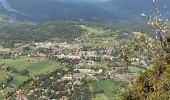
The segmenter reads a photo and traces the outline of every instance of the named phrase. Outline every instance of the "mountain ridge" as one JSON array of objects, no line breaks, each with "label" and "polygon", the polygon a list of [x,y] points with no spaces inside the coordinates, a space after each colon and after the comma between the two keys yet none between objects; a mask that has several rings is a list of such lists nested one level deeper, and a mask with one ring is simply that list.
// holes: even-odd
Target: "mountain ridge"
[{"label": "mountain ridge", "polygon": [[[118,18],[120,17],[116,16],[108,11],[92,4],[86,3],[76,4],[78,3],[66,3],[57,1],[53,1],[41,0],[28,0],[30,1],[24,0],[12,0],[14,1],[7,0],[7,1],[12,8],[15,9],[19,12],[23,12],[21,15],[21,13],[19,14],[8,10],[7,14],[11,13],[17,17],[20,18],[22,18],[34,21],[38,21],[55,20],[67,20],[84,21],[104,21],[109,20],[113,18]],[[27,16],[22,16],[25,15]],[[16,14],[13,14],[14,13]]]},{"label": "mountain ridge", "polygon": [[[116,19],[142,19],[141,14],[141,13],[146,12],[144,13],[150,14],[155,13],[155,11],[150,9],[154,9],[153,6],[152,1],[144,0],[113,0],[102,2],[93,2],[89,3],[89,1],[85,2],[78,0],[73,2],[73,0],[72,1],[68,1],[64,0],[65,1],[59,0],[24,0],[0,0],[1,4],[0,9],[1,13],[2,13],[14,16],[20,19],[28,20],[38,22],[44,21],[63,20],[85,21],[105,22],[110,21]],[[170,18],[170,9],[167,5],[165,9],[165,5],[166,5],[170,4],[170,1],[167,1],[159,3],[161,5],[160,9],[165,17]]]}]

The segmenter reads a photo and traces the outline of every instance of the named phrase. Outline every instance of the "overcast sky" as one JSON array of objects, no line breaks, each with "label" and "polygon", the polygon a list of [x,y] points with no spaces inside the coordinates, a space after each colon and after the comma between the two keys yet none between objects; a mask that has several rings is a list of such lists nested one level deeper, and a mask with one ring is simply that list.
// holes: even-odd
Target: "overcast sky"
[{"label": "overcast sky", "polygon": [[88,2],[86,1],[91,2],[106,2],[110,0],[76,0],[79,1],[85,1]]},{"label": "overcast sky", "polygon": [[111,0],[59,0],[57,1],[62,1],[75,2],[106,2]]}]

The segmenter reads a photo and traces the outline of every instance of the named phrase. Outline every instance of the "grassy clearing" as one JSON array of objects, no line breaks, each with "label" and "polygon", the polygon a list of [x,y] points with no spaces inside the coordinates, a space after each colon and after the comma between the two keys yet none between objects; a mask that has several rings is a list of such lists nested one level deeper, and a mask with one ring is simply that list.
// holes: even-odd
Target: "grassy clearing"
[{"label": "grassy clearing", "polygon": [[96,28],[92,27],[89,27],[85,25],[80,25],[81,28],[88,31],[90,33],[96,36],[100,36],[98,37],[103,36],[109,36],[109,30],[105,30],[101,27]]},{"label": "grassy clearing", "polygon": [[144,71],[144,69],[138,67],[132,66],[129,67],[129,72],[136,73]]},{"label": "grassy clearing", "polygon": [[[88,30],[86,31],[90,34],[88,34],[88,38],[85,40],[89,41],[93,41],[95,43],[90,43],[84,42],[86,43],[81,43],[82,46],[88,46],[86,45],[97,47],[95,46],[99,47],[103,47],[104,48],[110,46],[116,45],[120,42],[117,41],[116,29],[115,31],[110,31],[109,29],[105,29],[102,27],[96,27],[98,28],[94,27],[90,27],[85,25],[82,25],[78,26],[85,30]],[[114,33],[115,35],[112,34]]]},{"label": "grassy clearing", "polygon": [[102,61],[97,63],[96,63],[92,65],[86,65],[87,67],[92,68],[99,68],[100,69],[107,68],[108,62],[106,61]]},{"label": "grassy clearing", "polygon": [[[15,59],[17,60],[9,59],[0,59],[0,64],[4,64],[5,62],[5,66],[9,66],[18,69],[16,70],[20,70],[27,69],[31,74],[35,75],[43,73],[47,73],[48,71],[52,71],[56,69],[61,67],[59,63],[51,61],[49,61],[46,59],[30,58],[22,57],[20,58]],[[2,90],[0,90],[0,100],[4,97],[2,93],[7,94],[9,90],[10,91],[13,91],[22,83],[28,80],[29,79],[31,78],[27,76],[23,76],[18,74],[13,73],[10,75],[14,78],[13,79],[9,84],[9,87],[6,88]],[[0,80],[2,80],[7,76],[6,72],[2,71],[0,71]]]},{"label": "grassy clearing", "polygon": [[61,67],[60,64],[52,61],[48,61],[45,59],[29,58],[21,57],[23,58],[19,58],[15,60],[11,59],[2,59],[0,60],[0,64],[5,63],[6,67],[7,66],[13,67],[19,70],[26,69],[32,74],[34,75],[48,72],[49,71],[56,69]]},{"label": "grassy clearing", "polygon": [[[138,73],[143,71],[146,70],[138,67],[133,66],[129,66],[128,71],[132,73]],[[125,68],[121,67],[116,67],[116,69],[117,71]]]},{"label": "grassy clearing", "polygon": [[[27,76],[23,76],[15,74],[11,74],[11,76],[14,78],[12,79],[14,80],[10,81],[9,85],[10,86],[4,89],[1,89],[0,92],[0,100],[4,98],[3,94],[7,94],[9,92],[15,91],[16,88],[23,82],[29,79],[29,77]],[[2,76],[2,72],[1,75],[0,76]]]},{"label": "grassy clearing", "polygon": [[2,82],[6,79],[7,75],[8,74],[4,71],[0,70],[0,82]]},{"label": "grassy clearing", "polygon": [[13,79],[10,83],[10,85],[14,87],[15,88],[21,84],[23,82],[29,79],[29,77],[27,76],[23,76],[16,74],[12,74]]},{"label": "grassy clearing", "polygon": [[109,100],[109,99],[106,95],[102,94],[97,94],[95,99],[92,100]]},{"label": "grassy clearing", "polygon": [[[109,80],[104,80],[96,81],[92,82],[91,85],[93,88],[92,90],[94,91],[97,90],[102,90],[105,92],[101,94],[97,94],[95,99],[93,100],[112,100],[114,98],[115,94],[115,93],[119,88],[116,84],[115,85],[113,81],[108,79]],[[98,98],[102,98],[103,99],[98,99]]]},{"label": "grassy clearing", "polygon": [[112,79],[110,79],[97,81],[89,82],[89,88],[91,92],[92,93],[93,93],[97,90],[102,90],[105,92],[97,94],[91,99],[94,100],[121,100],[117,92],[121,89],[126,87],[128,85],[128,81],[127,79],[123,79],[116,77]]}]

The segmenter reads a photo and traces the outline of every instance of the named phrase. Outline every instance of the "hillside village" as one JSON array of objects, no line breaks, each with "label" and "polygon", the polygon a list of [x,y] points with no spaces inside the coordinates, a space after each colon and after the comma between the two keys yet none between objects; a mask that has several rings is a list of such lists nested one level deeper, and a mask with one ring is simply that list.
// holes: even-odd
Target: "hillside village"
[{"label": "hillside village", "polygon": [[[109,100],[114,97],[118,97],[117,93],[121,88],[126,87],[133,77],[138,73],[144,71],[153,59],[148,60],[147,56],[143,55],[143,51],[147,53],[147,48],[143,48],[143,42],[138,41],[136,45],[140,47],[132,53],[128,55],[128,59],[130,63],[128,65],[128,70],[125,69],[122,64],[124,62],[124,58],[120,58],[120,54],[124,54],[124,52],[119,52],[118,48],[121,42],[119,41],[124,41],[127,43],[133,43],[132,39],[133,40],[140,40],[140,37],[144,37],[148,42],[154,43],[152,39],[148,39],[147,35],[140,32],[135,32],[129,36],[130,33],[116,29],[111,29],[107,27],[99,26],[92,26],[77,24],[76,27],[73,23],[75,29],[80,28],[84,30],[82,35],[73,39],[69,41],[59,40],[55,38],[51,38],[45,41],[38,41],[40,42],[31,41],[23,43],[18,40],[15,44],[7,42],[4,46],[3,42],[0,48],[0,71],[5,74],[0,77],[0,84],[1,90],[0,99],[3,98],[9,99],[13,98],[19,100],[33,100],[39,98],[43,100],[53,99],[56,100],[56,98],[63,100],[74,100],[78,99],[85,100],[89,100],[92,98],[96,99],[102,95],[107,97]],[[62,24],[64,23],[60,24],[66,27],[65,28],[70,27],[70,23]],[[64,33],[67,32],[64,28]],[[52,27],[50,23],[50,27]]]},{"label": "hillside village", "polygon": [[[116,0],[19,0],[0,0],[0,100],[170,100],[170,30],[168,5],[170,2],[161,0],[149,0],[138,1]],[[167,19],[163,18],[167,15]]]},{"label": "hillside village", "polygon": [[[64,66],[62,68],[55,71],[50,72],[50,74],[46,75],[47,74],[35,76],[33,75],[27,70],[17,71],[19,70],[12,67],[6,65],[6,62],[2,63],[1,70],[7,71],[10,77],[10,73],[15,73],[22,74],[22,75],[30,77],[29,80],[27,80],[16,88],[16,92],[12,93],[7,93],[6,96],[7,97],[17,98],[18,100],[22,99],[26,100],[32,98],[41,98],[45,100],[48,99],[60,98],[62,100],[68,100],[68,98],[73,98],[73,94],[75,93],[75,89],[78,89],[77,91],[89,91],[88,89],[87,81],[86,78],[89,77],[91,81],[92,80],[97,81],[111,79],[117,77],[122,79],[126,78],[128,79],[132,77],[135,73],[134,72],[124,73],[122,69],[118,63],[119,62],[113,62],[114,60],[117,61],[115,56],[112,56],[116,53],[115,48],[98,49],[94,49],[86,47],[81,47],[80,45],[76,44],[70,44],[66,42],[62,43],[44,42],[42,42],[38,43],[33,43],[25,45],[21,45],[16,48],[12,49],[1,49],[1,58],[6,59],[12,59],[14,60],[24,56],[30,58],[46,59],[50,61],[55,61],[59,62],[61,66]],[[141,62],[141,63],[144,61],[134,58],[132,58],[133,64],[136,65]],[[13,79],[7,79],[10,80],[1,85],[3,90],[9,86],[9,82]],[[83,93],[80,97],[85,99],[83,100],[87,100]],[[84,86],[87,86],[84,90],[80,90],[80,88]],[[27,84],[28,85],[29,83],[29,87],[22,87]],[[97,94],[103,91],[98,91],[96,94]],[[30,60],[26,61],[29,62],[33,62]],[[140,60],[137,63],[136,60]],[[48,95],[50,92],[51,96]],[[40,93],[40,90],[42,94],[38,94]],[[142,65],[145,66],[147,65]]]}]

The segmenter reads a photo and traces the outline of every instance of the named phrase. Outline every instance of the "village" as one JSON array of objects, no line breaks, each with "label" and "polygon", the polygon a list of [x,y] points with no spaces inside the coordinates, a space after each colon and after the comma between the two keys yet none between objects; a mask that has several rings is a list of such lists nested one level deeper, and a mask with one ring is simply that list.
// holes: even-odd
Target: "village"
[{"label": "village", "polygon": [[139,1],[127,0],[0,0],[0,100],[170,100],[170,27],[169,18],[170,20],[169,6],[168,8],[169,1],[157,0],[143,0]]},{"label": "village", "polygon": [[[113,79],[117,77],[121,79],[128,79],[132,77],[136,73],[144,69],[140,69],[136,71],[131,71],[127,73],[124,73],[123,69],[119,64],[116,59],[118,59],[113,55],[116,53],[115,48],[98,49],[86,47],[75,44],[70,44],[66,42],[62,43],[43,42],[41,43],[33,43],[26,45],[21,45],[14,49],[1,49],[1,58],[6,59],[11,59],[15,60],[21,57],[34,58],[39,59],[47,59],[48,61],[59,62],[62,67],[54,71],[51,71],[47,74],[34,75],[28,70],[24,69],[20,71],[16,68],[11,67],[6,65],[5,61],[1,66],[1,70],[8,71],[6,72],[11,73],[16,73],[30,78],[16,88],[16,92],[4,94],[7,97],[17,98],[19,100],[24,98],[24,100],[28,100],[31,98],[42,98],[43,100],[50,99],[60,98],[60,100],[68,100],[69,98],[73,98],[73,94],[75,93],[75,90],[82,92],[80,98],[84,98],[84,100],[87,100],[82,91],[87,91],[79,87],[87,86],[86,90],[89,91],[87,83],[87,78],[94,81],[98,81],[102,80]],[[11,78],[7,82],[1,85],[3,89],[7,88],[9,83],[12,79],[10,74],[7,76]],[[137,59],[133,58],[132,60],[134,65],[141,63],[144,61]],[[27,60],[27,64],[33,62],[32,60]],[[102,92],[100,89],[95,94]],[[30,85],[26,88],[25,85]],[[133,69],[134,67],[130,68]]]}]

